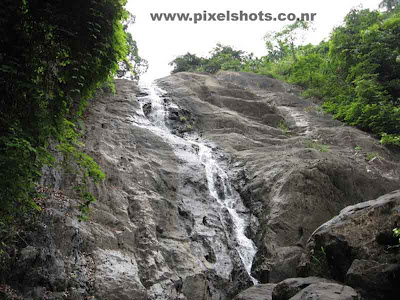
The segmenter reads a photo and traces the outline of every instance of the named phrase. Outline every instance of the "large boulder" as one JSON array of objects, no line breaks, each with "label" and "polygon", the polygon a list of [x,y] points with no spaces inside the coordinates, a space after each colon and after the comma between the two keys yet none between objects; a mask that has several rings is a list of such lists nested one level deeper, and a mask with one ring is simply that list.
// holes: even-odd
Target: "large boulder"
[{"label": "large boulder", "polygon": [[242,292],[232,300],[359,300],[360,298],[358,293],[353,288],[327,279],[315,277],[307,277],[305,278],[293,278],[287,279],[277,284],[262,284],[254,286]]},{"label": "large boulder", "polygon": [[272,300],[272,293],[276,285],[277,284],[258,284],[238,294],[233,300]]},{"label": "large boulder", "polygon": [[315,283],[317,284],[312,284],[307,287],[288,300],[360,300],[358,293],[352,288],[348,286],[343,285],[334,283]]},{"label": "large boulder", "polygon": [[315,231],[307,244],[306,252],[299,266],[299,273],[303,275],[324,275],[345,283],[360,291],[365,299],[396,299],[400,292],[400,251],[398,239],[393,238],[393,229],[400,226],[400,191],[398,190],[373,200],[347,207],[341,211],[339,215],[321,226]]},{"label": "large boulder", "polygon": [[273,290],[272,297],[273,300],[288,300],[297,294],[302,290],[313,284],[328,283],[334,283],[333,281],[322,278],[314,277],[308,277],[304,278],[290,278],[283,281],[277,284]]}]

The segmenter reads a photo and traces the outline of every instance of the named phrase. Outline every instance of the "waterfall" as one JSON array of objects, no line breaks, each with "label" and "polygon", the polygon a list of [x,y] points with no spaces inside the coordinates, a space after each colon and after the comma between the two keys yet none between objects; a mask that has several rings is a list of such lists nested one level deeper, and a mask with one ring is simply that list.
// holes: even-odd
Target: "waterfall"
[{"label": "waterfall", "polygon": [[[241,218],[235,209],[235,204],[241,199],[235,195],[232,190],[232,186],[228,177],[228,176],[212,156],[212,150],[203,144],[199,144],[199,156],[202,163],[205,167],[209,191],[213,198],[217,200],[220,203],[221,207],[225,207],[228,210],[234,225],[234,229],[238,244],[237,250],[244,265],[246,270],[254,284],[258,283],[256,279],[251,276],[251,272],[252,262],[257,250],[252,240],[251,240],[246,237],[244,232],[246,224],[245,220]],[[222,190],[219,194],[216,185],[216,180],[218,177],[222,182]]]},{"label": "waterfall", "polygon": [[[241,198],[233,188],[228,175],[215,158],[215,155],[209,142],[204,141],[194,133],[183,137],[172,134],[168,128],[165,121],[167,116],[166,105],[161,97],[165,92],[154,83],[150,85],[141,85],[141,90],[146,92],[137,98],[141,101],[142,111],[136,113],[133,117],[133,121],[136,125],[149,130],[161,137],[172,146],[177,156],[184,161],[197,159],[204,168],[205,175],[207,179],[208,190],[211,195],[219,205],[220,211],[217,212],[222,223],[222,210],[227,210],[232,221],[236,248],[247,273],[254,284],[258,283],[256,279],[251,276],[251,272],[252,262],[257,250],[252,240],[247,238],[244,231],[247,225],[246,221],[236,209],[239,205],[243,206]],[[145,105],[151,105],[151,108],[145,111]],[[174,104],[169,104],[170,107],[179,108]]]}]

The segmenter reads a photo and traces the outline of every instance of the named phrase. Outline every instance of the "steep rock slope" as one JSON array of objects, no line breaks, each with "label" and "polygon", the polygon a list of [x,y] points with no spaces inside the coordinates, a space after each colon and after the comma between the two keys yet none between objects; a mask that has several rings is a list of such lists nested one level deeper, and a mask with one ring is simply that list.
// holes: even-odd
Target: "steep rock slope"
[{"label": "steep rock slope", "polygon": [[[103,183],[91,186],[90,190],[98,200],[93,206],[90,221],[82,222],[77,221],[79,202],[73,198],[73,188],[81,179],[61,169],[46,169],[41,184],[45,186],[54,186],[58,193],[45,188],[44,192],[47,196],[40,226],[37,231],[30,233],[16,263],[17,268],[11,277],[21,289],[25,299],[93,299],[153,299],[228,299],[250,285],[251,281],[239,254],[232,229],[234,225],[227,211],[222,208],[210,194],[204,167],[197,159],[189,164],[176,154],[176,149],[159,135],[135,122],[135,118],[145,119],[138,96],[146,96],[132,81],[118,80],[116,84],[117,94],[99,94],[91,104],[85,117],[85,139],[86,151],[100,164],[107,177]],[[241,213],[248,214],[248,210],[242,205]]]},{"label": "steep rock slope", "polygon": [[[64,193],[45,190],[48,196],[39,229],[31,233],[17,259],[16,268],[10,276],[21,290],[25,299],[106,299],[222,299],[230,299],[251,284],[233,237],[234,225],[226,209],[222,208],[211,195],[204,167],[197,159],[190,160],[200,149],[178,149],[142,122],[153,110],[151,103],[146,101],[147,92],[130,81],[116,80],[117,95],[99,94],[89,107],[85,122],[85,149],[102,167],[107,177],[104,183],[89,188],[97,198],[89,223],[77,221],[79,203],[73,199],[73,185],[80,179],[59,169],[48,169],[41,184],[53,186]],[[227,173],[244,202],[244,207],[239,201],[235,210],[247,222],[246,234],[254,240],[258,248],[253,265],[253,274],[261,283],[276,282],[296,276],[296,269],[307,240],[313,231],[348,205],[376,198],[399,187],[399,155],[380,146],[376,140],[359,130],[345,126],[322,113],[316,104],[297,96],[298,90],[269,77],[240,73],[222,72],[214,76],[202,74],[181,73],[158,80],[165,92],[162,96],[167,111],[166,124],[175,135],[207,141],[215,159]]]},{"label": "steep rock slope", "polygon": [[354,128],[348,127],[324,114],[318,106],[309,100],[302,99],[295,88],[272,78],[244,73],[220,72],[215,77],[202,74],[180,73],[160,80],[160,84],[168,91],[168,95],[183,108],[191,112],[195,120],[194,127],[202,133],[204,138],[214,141],[218,145],[229,155],[233,164],[231,169],[238,168],[244,170],[246,174],[238,184],[238,189],[253,213],[257,216],[260,223],[259,227],[254,226],[250,234],[255,238],[259,249],[253,269],[256,276],[261,282],[276,282],[296,275],[296,266],[305,243],[310,235],[317,227],[337,214],[340,210],[349,205],[372,199],[398,188],[400,175],[399,154],[390,152],[369,135]]}]

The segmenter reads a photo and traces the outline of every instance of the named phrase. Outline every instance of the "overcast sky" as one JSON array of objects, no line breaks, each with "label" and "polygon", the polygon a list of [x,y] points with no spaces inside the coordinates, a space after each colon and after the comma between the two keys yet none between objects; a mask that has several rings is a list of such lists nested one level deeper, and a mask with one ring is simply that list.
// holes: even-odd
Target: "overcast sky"
[{"label": "overcast sky", "polygon": [[306,1],[292,0],[277,0],[273,1],[263,0],[201,0],[197,1],[183,0],[150,0],[140,1],[128,0],[127,9],[136,16],[136,22],[130,29],[138,45],[140,55],[149,61],[150,67],[148,73],[144,76],[145,80],[154,79],[169,75],[171,68],[168,63],[178,56],[189,52],[202,56],[207,55],[217,43],[233,46],[235,49],[253,53],[257,56],[267,55],[263,38],[267,31],[278,30],[288,22],[264,22],[260,21],[236,22],[229,21],[211,22],[200,22],[196,24],[190,22],[152,21],[149,13],[201,13],[205,11],[212,13],[224,13],[228,10],[232,13],[242,11],[249,13],[271,13],[275,15],[282,13],[316,13],[314,25],[316,31],[307,33],[306,42],[318,43],[325,38],[327,38],[334,27],[341,24],[345,15],[353,8],[362,4],[364,8],[378,9],[379,0],[310,0]]}]

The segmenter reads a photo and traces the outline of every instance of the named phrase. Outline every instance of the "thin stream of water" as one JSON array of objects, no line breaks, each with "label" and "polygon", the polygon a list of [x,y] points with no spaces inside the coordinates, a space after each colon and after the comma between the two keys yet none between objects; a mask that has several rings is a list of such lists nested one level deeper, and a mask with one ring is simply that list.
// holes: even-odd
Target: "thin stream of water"
[{"label": "thin stream of water", "polygon": [[141,86],[141,90],[145,90],[148,95],[139,97],[151,104],[151,111],[146,117],[143,111],[144,101],[141,101],[142,111],[133,118],[136,125],[149,130],[161,137],[175,149],[178,156],[184,160],[189,160],[188,156],[193,156],[192,152],[181,151],[184,149],[198,149],[197,153],[198,159],[204,167],[210,194],[219,204],[222,212],[224,208],[228,211],[233,223],[234,233],[237,244],[236,248],[246,270],[254,284],[258,283],[256,279],[251,276],[251,272],[252,262],[257,250],[252,240],[248,239],[245,235],[246,222],[239,214],[235,208],[241,199],[233,190],[228,175],[213,157],[213,151],[211,147],[197,137],[188,137],[182,138],[171,133],[165,122],[167,112],[161,96],[165,92],[154,84],[145,86]]}]

